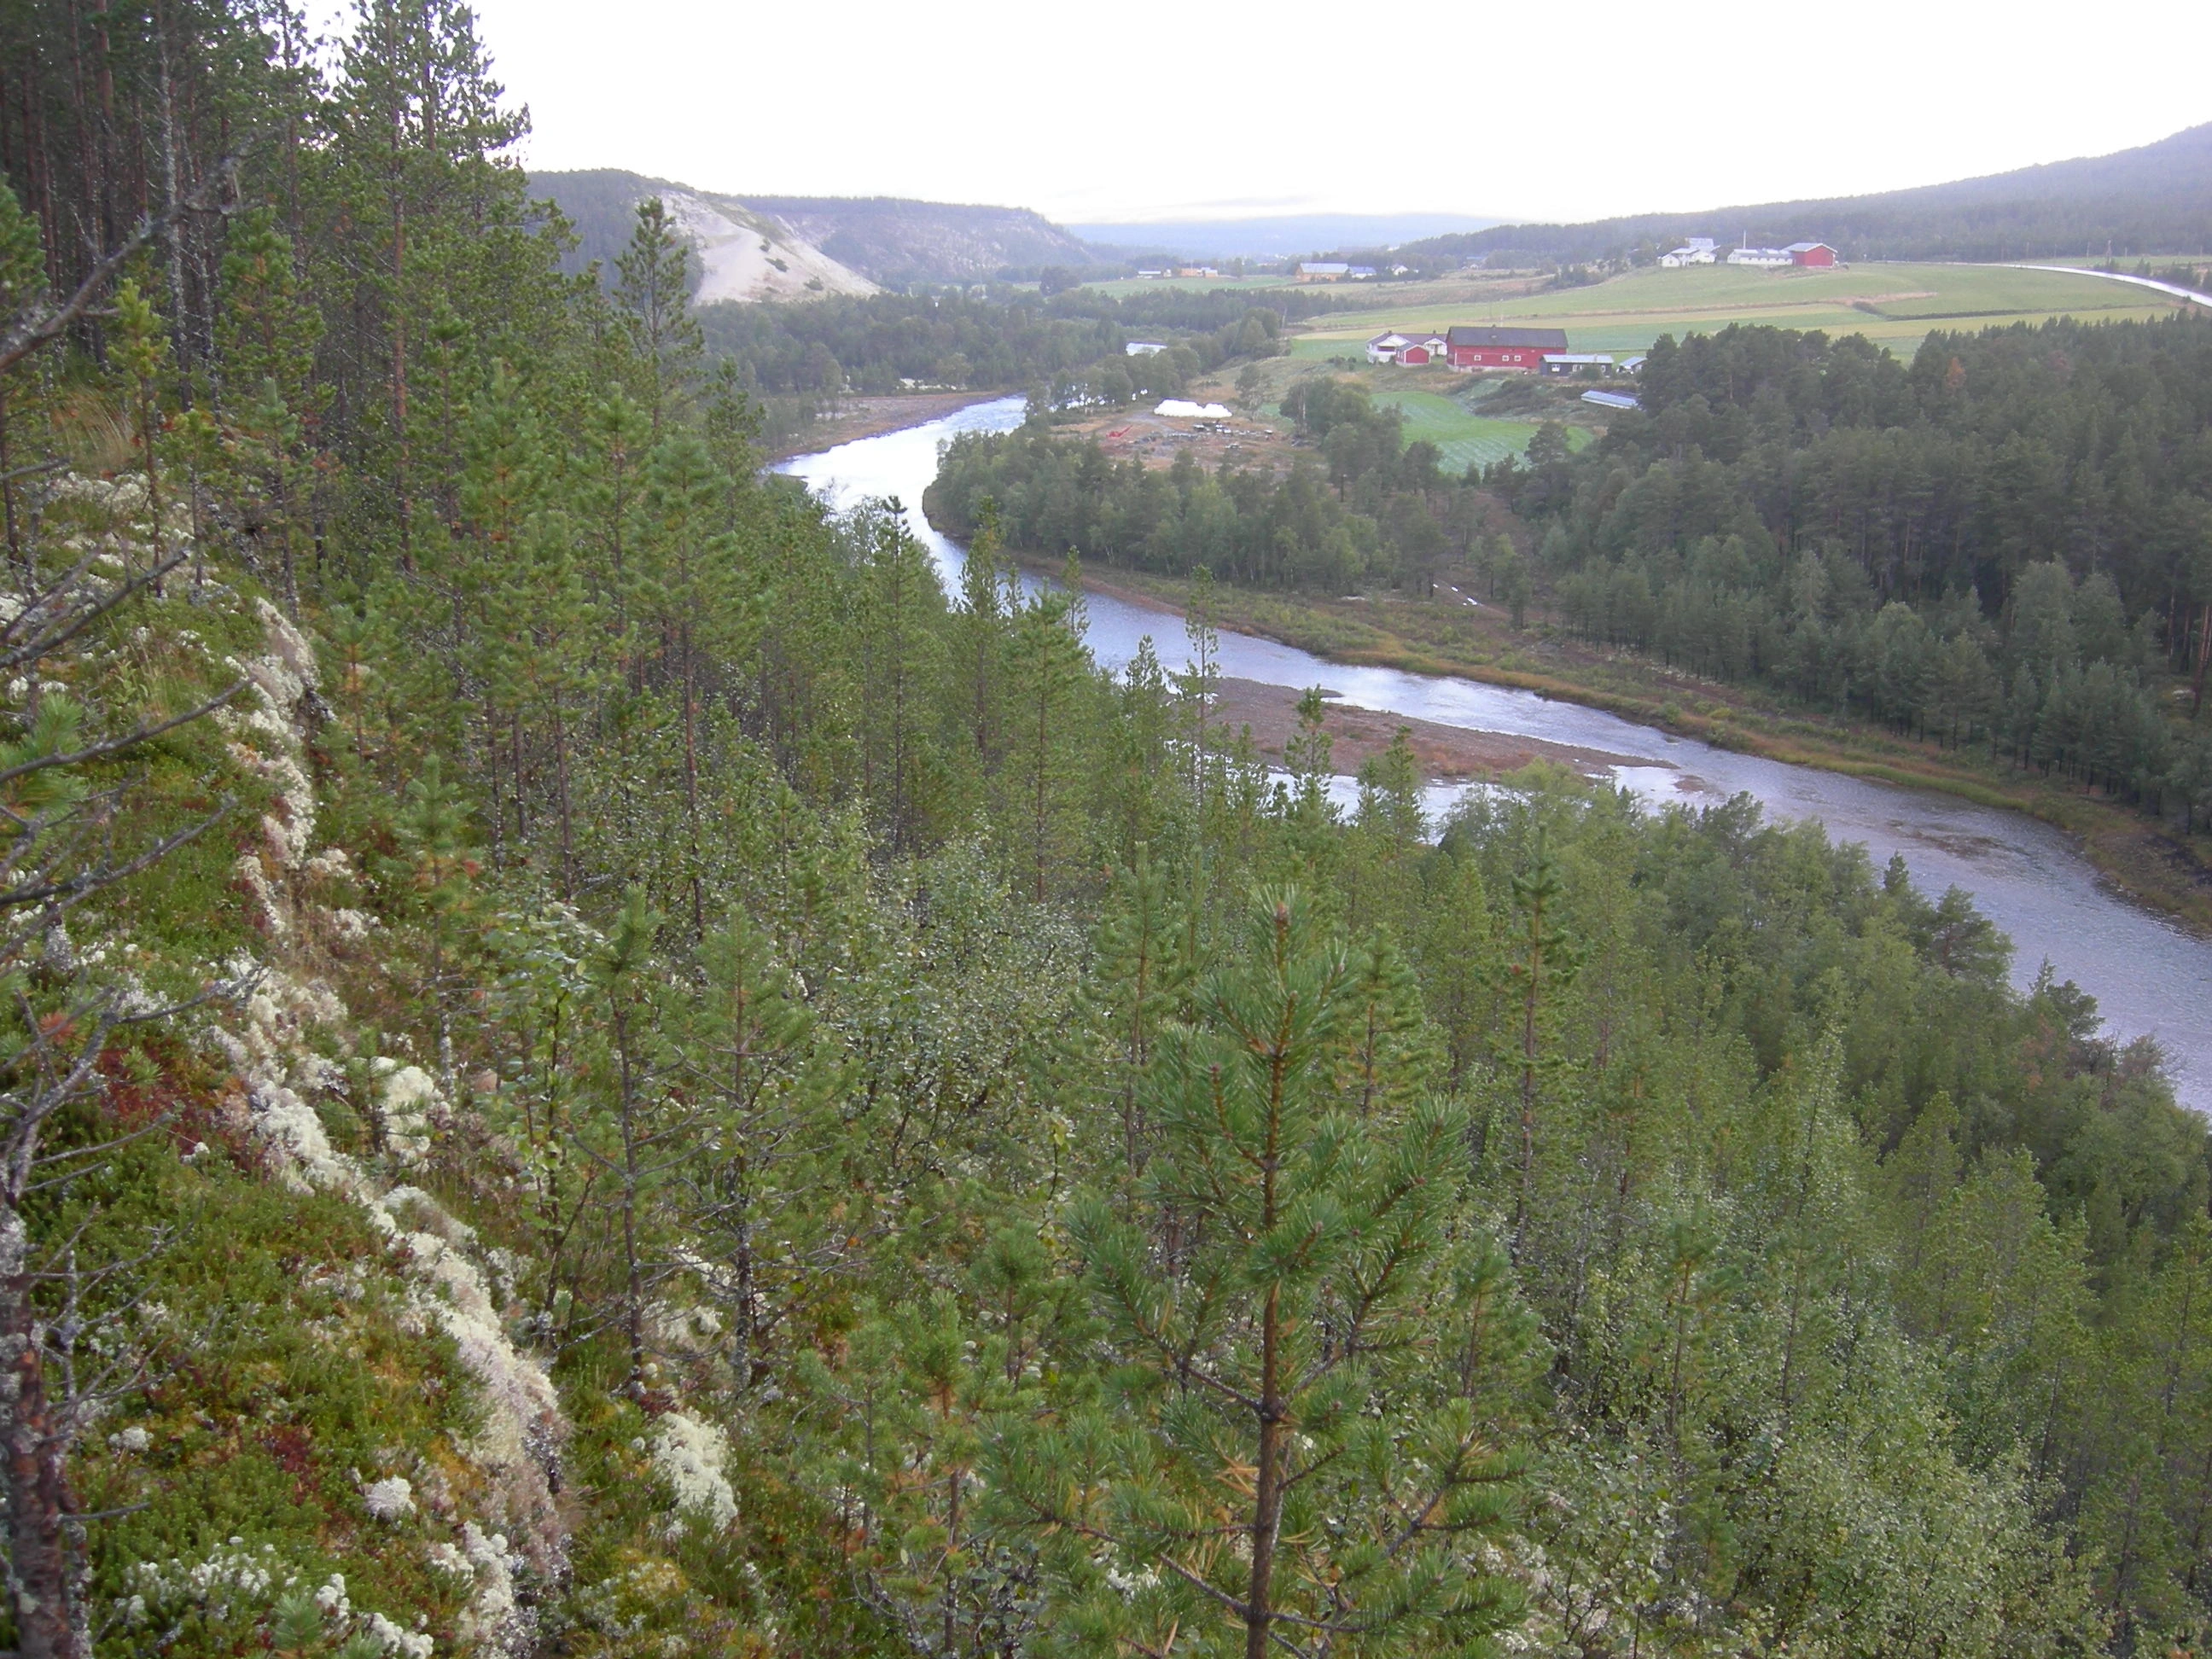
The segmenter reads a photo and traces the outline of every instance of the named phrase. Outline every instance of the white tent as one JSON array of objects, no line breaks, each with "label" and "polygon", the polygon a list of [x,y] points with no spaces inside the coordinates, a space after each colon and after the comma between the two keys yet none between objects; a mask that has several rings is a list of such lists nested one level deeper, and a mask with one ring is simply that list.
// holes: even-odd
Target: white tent
[{"label": "white tent", "polygon": [[1159,403],[1153,412],[1157,415],[1171,418],[1229,419],[1232,412],[1225,406],[1217,403],[1200,404],[1190,400],[1170,398]]}]

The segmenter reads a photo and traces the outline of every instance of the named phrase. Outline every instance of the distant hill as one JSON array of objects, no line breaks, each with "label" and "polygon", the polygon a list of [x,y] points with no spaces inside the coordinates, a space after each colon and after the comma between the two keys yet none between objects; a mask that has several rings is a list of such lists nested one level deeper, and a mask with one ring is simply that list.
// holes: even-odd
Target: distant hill
[{"label": "distant hill", "polygon": [[649,194],[659,194],[690,231],[707,268],[698,297],[702,301],[793,299],[826,293],[864,293],[917,283],[969,283],[989,279],[1009,268],[1091,264],[1096,256],[1077,238],[1029,210],[929,203],[886,198],[854,198],[733,196],[615,169],[532,174],[532,191],[552,198],[575,223],[580,243],[571,262],[578,270],[596,258],[608,269],[629,237],[635,204]]},{"label": "distant hill", "polygon": [[1431,213],[1393,215],[1316,214],[1240,219],[1070,224],[1066,228],[1092,245],[1136,257],[1147,254],[1208,259],[1239,258],[1275,259],[1335,249],[1387,247],[1446,234],[1477,231],[1499,222],[1496,218]]},{"label": "distant hill", "polygon": [[538,195],[552,198],[575,225],[580,246],[565,263],[577,272],[596,259],[611,282],[615,259],[630,240],[637,202],[658,194],[693,245],[697,279],[694,296],[700,303],[804,300],[833,294],[863,295],[878,292],[878,285],[774,218],[732,198],[714,196],[672,182],[615,170],[533,174],[531,185]]},{"label": "distant hill", "polygon": [[933,203],[896,198],[746,197],[743,202],[753,210],[771,216],[832,257],[884,285],[986,280],[1009,268],[1089,264],[1095,256],[1077,237],[1030,210]]},{"label": "distant hill", "polygon": [[1577,224],[1511,224],[1411,244],[1411,252],[1467,256],[1516,253],[1555,262],[1599,258],[1650,243],[1663,248],[1690,234],[1712,235],[1726,247],[1745,240],[1769,246],[1806,239],[1827,241],[1850,258],[2005,259],[2113,252],[2126,256],[2202,252],[2212,246],[2212,123],[2135,149],[1932,185],[1873,195],[1646,215]]}]

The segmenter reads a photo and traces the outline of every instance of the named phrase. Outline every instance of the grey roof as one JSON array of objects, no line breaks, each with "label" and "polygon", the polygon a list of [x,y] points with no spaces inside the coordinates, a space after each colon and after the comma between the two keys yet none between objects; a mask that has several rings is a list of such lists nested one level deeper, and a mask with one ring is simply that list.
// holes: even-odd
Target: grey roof
[{"label": "grey roof", "polygon": [[1455,325],[1448,331],[1448,343],[1453,348],[1466,347],[1530,349],[1551,351],[1565,351],[1569,344],[1565,331],[1554,329],[1483,327]]}]

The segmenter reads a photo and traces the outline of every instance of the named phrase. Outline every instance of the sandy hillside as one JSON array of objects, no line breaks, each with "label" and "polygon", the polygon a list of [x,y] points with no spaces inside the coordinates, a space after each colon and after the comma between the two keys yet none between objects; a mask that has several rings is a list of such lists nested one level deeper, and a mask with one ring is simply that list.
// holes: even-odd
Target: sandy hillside
[{"label": "sandy hillside", "polygon": [[671,214],[692,242],[702,265],[702,281],[694,300],[698,303],[802,300],[831,294],[870,295],[878,291],[876,285],[764,216],[744,215],[685,191],[664,191],[661,195]]}]

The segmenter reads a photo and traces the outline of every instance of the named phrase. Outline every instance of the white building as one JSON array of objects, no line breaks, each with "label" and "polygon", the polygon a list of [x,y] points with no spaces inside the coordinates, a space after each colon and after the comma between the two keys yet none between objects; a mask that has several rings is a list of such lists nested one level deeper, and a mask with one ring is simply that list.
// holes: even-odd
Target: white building
[{"label": "white building", "polygon": [[1732,265],[1771,269],[1792,266],[1797,262],[1791,252],[1784,248],[1737,247],[1727,256],[1726,262]]},{"label": "white building", "polygon": [[1662,255],[1658,263],[1663,267],[1674,268],[1694,264],[1711,264],[1717,261],[1717,241],[1711,238],[1690,238],[1684,245]]},{"label": "white building", "polygon": [[1424,366],[1444,358],[1448,346],[1444,335],[1434,332],[1392,331],[1370,339],[1366,346],[1366,360],[1374,364],[1395,363],[1402,366]]},{"label": "white building", "polygon": [[1205,419],[1224,420],[1231,418],[1231,411],[1224,405],[1216,403],[1200,404],[1190,400],[1170,398],[1159,403],[1152,412],[1157,416],[1176,419]]},{"label": "white building", "polygon": [[1131,341],[1125,343],[1125,355],[1131,356],[1147,356],[1158,354],[1168,349],[1166,343],[1144,341]]}]

